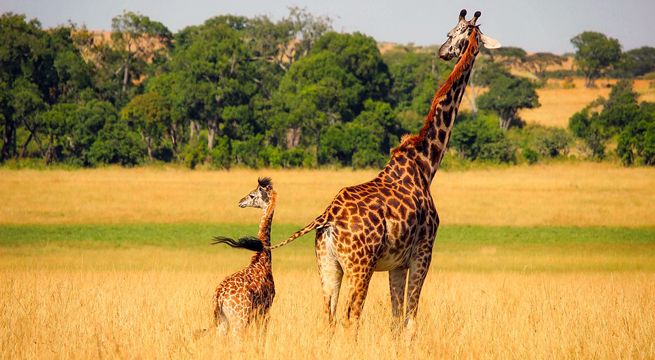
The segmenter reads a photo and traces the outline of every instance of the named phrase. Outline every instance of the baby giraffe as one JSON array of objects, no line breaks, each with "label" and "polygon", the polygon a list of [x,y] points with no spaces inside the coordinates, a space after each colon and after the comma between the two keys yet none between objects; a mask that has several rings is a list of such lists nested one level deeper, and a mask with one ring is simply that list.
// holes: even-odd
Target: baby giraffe
[{"label": "baby giraffe", "polygon": [[215,237],[213,244],[224,244],[237,248],[244,248],[256,252],[248,267],[225,278],[218,287],[213,298],[214,306],[214,323],[220,332],[224,333],[228,331],[237,332],[242,330],[255,320],[261,320],[264,332],[268,321],[267,313],[273,301],[275,293],[272,271],[270,241],[271,226],[276,202],[276,193],[273,189],[271,178],[258,178],[258,187],[238,202],[241,208],[252,207],[263,209],[263,214],[259,227],[258,237],[245,237],[235,240],[224,237]]}]

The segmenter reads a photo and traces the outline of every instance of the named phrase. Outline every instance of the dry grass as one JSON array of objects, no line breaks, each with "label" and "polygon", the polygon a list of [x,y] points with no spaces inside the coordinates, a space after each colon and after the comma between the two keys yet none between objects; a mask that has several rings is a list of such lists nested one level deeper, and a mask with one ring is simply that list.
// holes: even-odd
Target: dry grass
[{"label": "dry grass", "polygon": [[[241,197],[254,187],[257,176],[272,176],[279,194],[276,222],[286,224],[303,224],[320,214],[340,188],[369,180],[377,171],[321,170],[269,170],[191,171],[180,169],[156,169],[150,168],[128,169],[109,168],[77,171],[0,170],[0,224],[161,223],[253,223],[235,205]],[[440,172],[433,183],[433,193],[443,224],[469,224],[523,226],[547,225],[602,226],[655,226],[655,168],[628,168],[607,164],[581,163],[558,165],[522,166],[498,169]]]},{"label": "dry grass", "polygon": [[[601,96],[607,98],[611,89],[606,85],[615,83],[615,80],[599,80],[597,84],[598,88],[589,89],[584,86],[584,80],[577,77],[574,81],[575,87],[571,89],[563,89],[561,80],[549,80],[548,86],[536,90],[539,97],[540,107],[533,109],[524,109],[519,112],[520,117],[529,123],[535,123],[547,126],[552,126],[566,128],[568,124],[570,117],[575,113],[581,110],[591,102]],[[634,88],[640,95],[640,101],[655,101],[655,87],[650,87],[651,80],[635,80],[634,84]],[[462,102],[462,109],[470,109],[469,102],[466,100]]]},{"label": "dry grass", "polygon": [[194,330],[209,325],[211,291],[221,278],[241,266],[247,257],[244,253],[230,252],[214,255],[143,248],[130,250],[80,251],[58,251],[63,258],[46,253],[28,256],[0,256],[0,358],[264,358],[271,359],[328,358],[344,359],[355,358],[389,359],[404,358],[495,358],[499,359],[552,358],[655,358],[655,277],[653,273],[631,272],[612,273],[494,272],[488,273],[441,271],[437,257],[426,282],[420,306],[416,337],[409,345],[403,337],[395,338],[390,330],[390,310],[386,277],[379,273],[374,276],[365,307],[357,343],[348,339],[349,332],[339,327],[332,337],[325,325],[318,279],[309,254],[294,259],[291,255],[279,256],[275,266],[277,297],[271,312],[271,321],[264,349],[258,348],[254,334],[247,334],[240,343],[210,335],[195,341],[191,338]]}]

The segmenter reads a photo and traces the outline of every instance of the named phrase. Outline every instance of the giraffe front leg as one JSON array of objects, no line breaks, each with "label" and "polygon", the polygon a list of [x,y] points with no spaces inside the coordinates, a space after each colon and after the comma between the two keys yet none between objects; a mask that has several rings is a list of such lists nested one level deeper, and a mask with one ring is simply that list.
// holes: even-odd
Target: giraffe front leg
[{"label": "giraffe front leg", "polygon": [[420,296],[423,284],[428,272],[428,270],[431,262],[432,252],[431,242],[419,248],[415,257],[410,261],[410,265],[407,284],[407,297],[406,302],[407,309],[405,317],[405,327],[411,331],[414,327],[415,318],[417,313]]},{"label": "giraffe front leg", "polygon": [[402,316],[404,316],[405,306],[405,288],[408,270],[406,269],[396,269],[389,271],[389,282],[391,303],[393,320],[393,329],[399,324]]}]

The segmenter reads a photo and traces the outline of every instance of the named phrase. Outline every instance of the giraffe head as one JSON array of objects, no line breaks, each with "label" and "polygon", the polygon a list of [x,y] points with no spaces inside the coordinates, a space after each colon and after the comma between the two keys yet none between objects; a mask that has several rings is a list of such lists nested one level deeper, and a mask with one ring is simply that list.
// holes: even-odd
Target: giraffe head
[{"label": "giraffe head", "polygon": [[475,30],[479,40],[488,48],[492,49],[500,47],[500,43],[496,40],[489,37],[483,34],[479,31],[478,25],[476,25],[477,20],[481,15],[481,11],[476,11],[472,19],[467,21],[465,18],[467,11],[462,9],[459,15],[458,23],[447,35],[448,38],[439,49],[438,53],[439,57],[445,60],[450,60],[455,57],[459,58],[461,56],[468,45],[470,33]]},{"label": "giraffe head", "polygon": [[273,189],[271,178],[267,177],[258,179],[258,186],[246,196],[239,201],[239,206],[242,208],[249,207],[253,207],[263,209],[267,208],[269,204],[272,197]]}]

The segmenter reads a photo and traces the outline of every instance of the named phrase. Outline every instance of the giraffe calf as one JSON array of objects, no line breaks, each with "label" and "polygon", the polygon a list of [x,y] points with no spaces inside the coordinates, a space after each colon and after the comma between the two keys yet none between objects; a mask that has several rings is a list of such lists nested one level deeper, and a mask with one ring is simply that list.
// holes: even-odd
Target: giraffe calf
[{"label": "giraffe calf", "polygon": [[215,237],[213,244],[224,244],[237,248],[244,248],[255,252],[248,267],[225,278],[216,289],[213,299],[214,309],[214,324],[220,332],[224,333],[229,330],[235,332],[242,330],[255,320],[262,320],[264,331],[268,320],[268,311],[273,301],[275,294],[271,260],[270,235],[272,221],[276,200],[276,193],[273,189],[270,178],[260,178],[256,189],[252,191],[238,203],[241,208],[250,207],[261,208],[263,212],[257,237],[245,237],[235,240],[224,237]]}]

